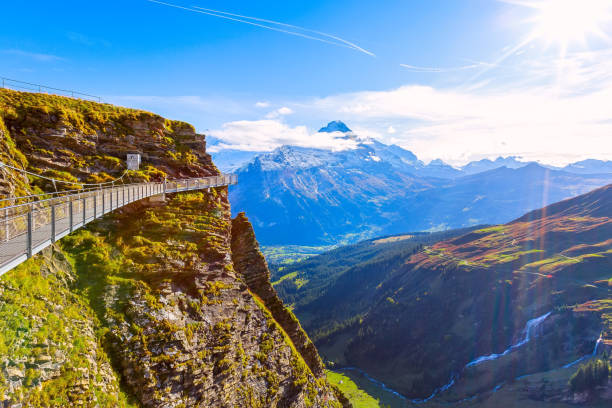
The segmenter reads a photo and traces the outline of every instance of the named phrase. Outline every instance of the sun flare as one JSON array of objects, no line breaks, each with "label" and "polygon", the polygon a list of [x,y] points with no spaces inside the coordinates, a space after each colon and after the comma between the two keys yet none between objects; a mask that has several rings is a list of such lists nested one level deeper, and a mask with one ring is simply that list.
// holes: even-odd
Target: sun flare
[{"label": "sun flare", "polygon": [[544,41],[549,45],[555,44],[564,50],[573,43],[578,43],[585,45],[588,38],[594,36],[605,39],[609,39],[606,30],[612,21],[612,0],[542,0],[537,2],[521,3],[536,10],[536,15],[530,20],[536,25],[532,33],[532,38]]}]

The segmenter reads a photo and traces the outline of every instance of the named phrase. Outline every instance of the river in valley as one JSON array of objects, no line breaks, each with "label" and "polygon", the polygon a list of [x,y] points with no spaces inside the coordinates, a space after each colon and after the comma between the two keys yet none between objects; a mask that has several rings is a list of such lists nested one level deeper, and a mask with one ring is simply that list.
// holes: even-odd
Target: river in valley
[{"label": "river in valley", "polygon": [[[348,367],[337,370],[348,376],[362,389],[372,396],[380,401],[381,406],[388,406],[392,408],[402,408],[412,406],[417,406],[431,400],[454,386],[459,377],[460,373],[451,377],[448,383],[438,388],[428,397],[424,399],[410,399],[404,396],[400,393],[390,388],[382,382],[372,377],[361,369],[354,367]],[[551,314],[550,312],[535,318],[528,321],[525,326],[518,341],[507,348],[504,352],[480,356],[471,361],[464,366],[463,370],[479,365],[487,361],[495,360],[509,354],[527,344],[531,339],[537,335],[537,329]],[[500,384],[488,392],[495,392],[504,384]],[[462,401],[471,400],[479,395],[476,395]],[[594,351],[597,352],[597,345]]]}]

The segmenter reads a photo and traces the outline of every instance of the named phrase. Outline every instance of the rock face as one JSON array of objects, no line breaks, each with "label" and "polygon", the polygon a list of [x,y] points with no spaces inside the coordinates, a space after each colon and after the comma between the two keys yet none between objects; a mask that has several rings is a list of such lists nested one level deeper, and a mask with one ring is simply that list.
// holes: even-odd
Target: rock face
[{"label": "rock face", "polygon": [[260,298],[271,312],[274,318],[288,335],[295,346],[313,373],[318,377],[322,377],[324,373],[324,368],[314,345],[307,336],[296,317],[284,306],[270,282],[270,274],[264,257],[260,251],[252,227],[244,213],[240,213],[232,222],[232,256],[236,270],[242,275],[250,290]]},{"label": "rock face", "polygon": [[[226,187],[206,191],[169,195],[165,204],[141,201],[116,211],[65,238],[45,254],[34,258],[2,277],[0,285],[0,399],[7,406],[195,407],[339,407],[338,397],[326,380],[317,351],[271,288],[266,267],[249,224],[242,216],[232,223]],[[68,180],[101,181],[121,175],[125,153],[140,152],[144,160],[140,171],[128,173],[129,181],[167,177],[205,176],[219,173],[205,151],[204,137],[196,134],[189,125],[165,120],[152,114],[64,98],[0,91],[0,115],[5,125],[0,142],[1,160],[18,162],[30,171]],[[4,171],[2,178],[5,193],[15,194],[14,180],[23,180],[23,191],[45,190],[46,184],[27,183],[16,172]]]}]

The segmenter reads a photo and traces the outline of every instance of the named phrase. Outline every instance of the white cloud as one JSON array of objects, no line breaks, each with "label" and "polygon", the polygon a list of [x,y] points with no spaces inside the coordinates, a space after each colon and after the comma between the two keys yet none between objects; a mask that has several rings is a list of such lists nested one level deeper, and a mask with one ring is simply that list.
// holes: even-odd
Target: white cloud
[{"label": "white cloud", "polygon": [[267,114],[266,117],[268,119],[274,119],[283,116],[285,116],[293,114],[294,112],[293,110],[287,107],[282,107],[280,108],[275,110]]},{"label": "white cloud", "polygon": [[252,151],[270,151],[282,145],[291,145],[305,147],[312,147],[336,151],[356,148],[356,142],[352,140],[339,138],[342,133],[312,133],[304,126],[292,127],[276,120],[260,120],[258,121],[240,121],[225,123],[220,130],[211,130],[210,134],[222,141],[216,149],[220,150],[230,148],[234,149]]},{"label": "white cloud", "polygon": [[[310,101],[310,115],[323,111],[327,116],[340,117],[349,124],[374,129],[382,123],[392,123],[391,128],[402,128],[391,138],[398,144],[415,152],[426,161],[439,157],[453,164],[463,164],[471,159],[501,155],[521,155],[527,159],[559,164],[590,157],[605,159],[612,157],[612,114],[608,108],[612,99],[612,52],[574,54],[559,62],[564,64],[560,73],[557,64],[545,68],[540,61],[533,61],[529,72],[540,79],[554,75],[556,82],[534,85],[529,82],[514,82],[507,87],[463,88],[437,88],[419,85],[407,85],[392,90],[360,92],[337,95]],[[383,135],[383,141],[391,142],[389,135]],[[302,104],[301,109],[309,110]]]},{"label": "white cloud", "polygon": [[267,151],[283,144],[328,148],[346,148],[346,142],[335,137],[322,136],[313,132],[331,120],[343,120],[358,135],[400,145],[412,151],[425,161],[440,158],[454,165],[461,165],[471,160],[511,155],[553,164],[564,164],[586,158],[611,159],[612,152],[612,114],[609,107],[612,96],[612,49],[569,54],[563,59],[527,58],[494,68],[476,82],[453,87],[438,87],[413,84],[387,90],[358,92],[333,95],[317,99],[286,100],[261,121],[262,109],[273,105],[265,100],[212,100],[195,97],[127,97],[114,99],[161,113],[165,116],[192,122],[204,133],[209,126],[219,129],[209,133],[223,140],[223,146],[255,151]]}]

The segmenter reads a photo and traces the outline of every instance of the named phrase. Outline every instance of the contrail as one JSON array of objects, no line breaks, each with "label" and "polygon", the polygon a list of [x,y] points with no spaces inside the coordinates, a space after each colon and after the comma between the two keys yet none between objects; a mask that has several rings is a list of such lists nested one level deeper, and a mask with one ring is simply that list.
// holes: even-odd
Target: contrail
[{"label": "contrail", "polygon": [[533,35],[530,35],[523,40],[519,43],[511,48],[491,64],[485,67],[468,80],[468,82],[472,82],[479,78],[482,75],[487,72],[493,67],[495,67],[529,44],[535,39]]},{"label": "contrail", "polygon": [[460,71],[474,69],[485,66],[491,66],[492,64],[482,62],[478,62],[470,65],[461,66],[457,67],[441,68],[435,67],[423,67],[405,64],[400,64],[400,66],[407,69],[415,72],[432,73],[443,73],[447,72]]},{"label": "contrail", "polygon": [[314,33],[326,37],[330,38],[345,44],[352,48],[356,50],[364,53],[371,56],[376,56],[371,52],[364,49],[353,43],[336,36],[319,31],[280,22],[253,17],[236,14],[231,13],[217,10],[204,8],[196,6],[192,6],[196,9],[207,11],[207,12],[223,14],[236,17],[272,24],[304,31]]},{"label": "contrail", "polygon": [[[228,20],[242,23],[283,33],[300,37],[333,45],[358,51],[374,57],[374,54],[354,44],[335,36],[287,24],[245,16],[235,15],[230,13],[211,10],[196,7],[192,8],[178,5],[157,0],[146,0],[146,1],[175,8],[193,12],[212,16]],[[286,27],[295,28],[304,31],[310,32],[333,39],[334,41],[326,40],[328,39],[313,36],[298,32],[283,29],[253,22],[243,19],[248,19],[263,22],[267,22]]]}]

